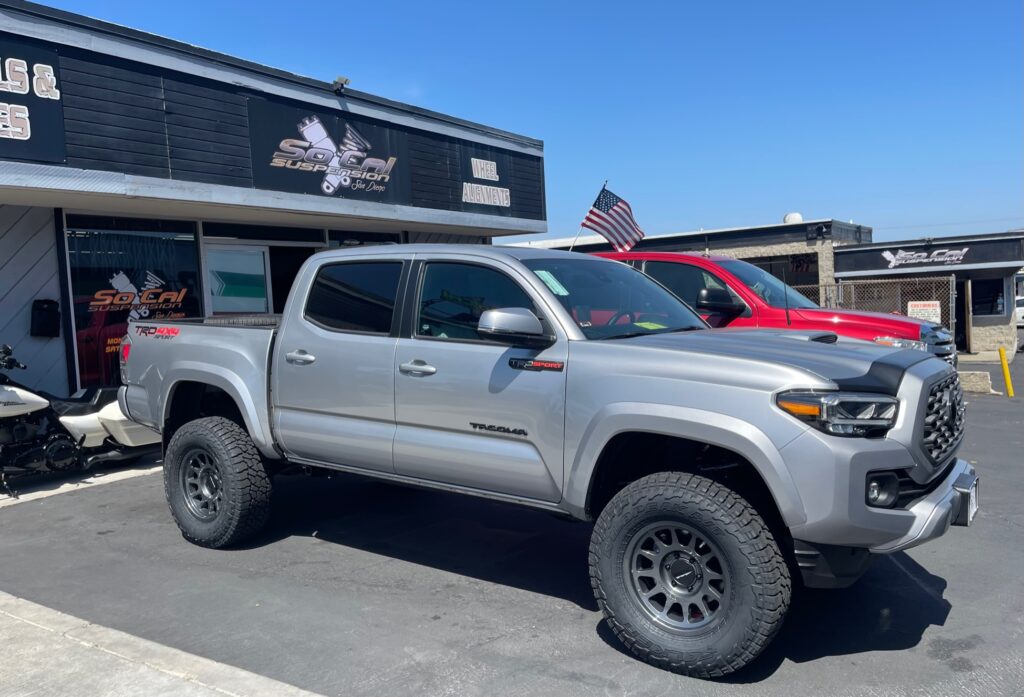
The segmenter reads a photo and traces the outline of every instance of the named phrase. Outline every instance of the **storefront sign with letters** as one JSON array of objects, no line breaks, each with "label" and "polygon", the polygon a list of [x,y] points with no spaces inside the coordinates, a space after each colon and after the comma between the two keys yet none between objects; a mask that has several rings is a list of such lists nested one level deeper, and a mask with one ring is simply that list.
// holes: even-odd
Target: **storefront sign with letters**
[{"label": "storefront sign with letters", "polygon": [[24,40],[0,32],[0,159],[13,159],[46,162],[64,162],[66,157],[61,94],[57,73],[57,55],[55,51],[37,46]]}]

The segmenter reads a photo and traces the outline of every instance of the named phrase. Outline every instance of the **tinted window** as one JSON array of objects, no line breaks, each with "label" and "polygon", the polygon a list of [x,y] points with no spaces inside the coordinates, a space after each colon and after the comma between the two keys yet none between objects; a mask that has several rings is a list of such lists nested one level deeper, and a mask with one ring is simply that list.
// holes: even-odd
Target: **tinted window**
[{"label": "tinted window", "polygon": [[307,318],[332,329],[387,334],[391,329],[398,287],[402,266],[401,262],[366,262],[329,265],[320,269],[312,285],[307,301],[305,312]]},{"label": "tinted window", "polygon": [[515,307],[528,309],[536,312],[534,304],[524,290],[514,281],[503,273],[481,266],[453,263],[433,263],[426,266],[419,304],[419,314],[415,332],[421,336],[459,340],[481,340],[477,332],[477,324],[483,312],[490,309]]},{"label": "tinted window", "polygon": [[701,268],[687,264],[671,262],[652,262],[647,262],[644,270],[650,276],[670,290],[681,299],[688,303],[691,307],[695,307],[700,290],[707,287],[706,276]]}]

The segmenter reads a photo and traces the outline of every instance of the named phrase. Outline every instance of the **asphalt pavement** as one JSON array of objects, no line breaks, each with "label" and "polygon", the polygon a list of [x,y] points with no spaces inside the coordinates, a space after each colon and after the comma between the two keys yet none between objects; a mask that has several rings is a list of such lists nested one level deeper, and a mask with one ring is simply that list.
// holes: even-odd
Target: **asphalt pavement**
[{"label": "asphalt pavement", "polygon": [[[627,656],[603,624],[590,591],[586,568],[589,526],[535,511],[457,495],[411,489],[349,476],[280,479],[269,532],[244,549],[209,551],[185,543],[168,515],[159,474],[120,479],[0,509],[0,592],[173,649],[325,695],[517,695],[856,695],[1021,695],[1024,682],[1024,466],[1024,400],[971,395],[964,456],[976,464],[981,480],[981,512],[973,527],[952,529],[946,538],[878,560],[858,585],[842,591],[802,591],[777,641],[755,664],[723,681],[698,681],[658,670]],[[5,649],[0,666],[10,674],[14,655]],[[68,664],[57,651],[52,670]],[[0,683],[0,695],[21,694]]]}]

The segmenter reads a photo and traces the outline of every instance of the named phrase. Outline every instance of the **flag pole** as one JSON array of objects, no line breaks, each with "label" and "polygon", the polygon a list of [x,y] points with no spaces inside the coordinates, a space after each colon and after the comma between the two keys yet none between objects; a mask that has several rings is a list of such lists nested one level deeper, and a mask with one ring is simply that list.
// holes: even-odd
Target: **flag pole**
[{"label": "flag pole", "polygon": [[[581,225],[578,230],[570,246],[568,251],[572,251],[584,227]],[[607,187],[608,180],[605,180],[603,185],[601,191],[604,191]]]},{"label": "flag pole", "polygon": [[581,224],[570,246],[568,251],[572,251],[582,231],[583,227]]}]

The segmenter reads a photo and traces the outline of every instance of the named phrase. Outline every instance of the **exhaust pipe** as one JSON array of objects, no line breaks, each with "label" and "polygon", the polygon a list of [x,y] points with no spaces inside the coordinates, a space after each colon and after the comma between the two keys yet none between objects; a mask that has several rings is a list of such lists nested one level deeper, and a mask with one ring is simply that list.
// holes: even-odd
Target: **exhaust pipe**
[{"label": "exhaust pipe", "polygon": [[116,449],[92,455],[84,459],[82,466],[82,470],[88,470],[101,463],[115,461],[137,458],[152,453],[159,453],[161,448],[160,443],[156,444],[123,449]]}]

